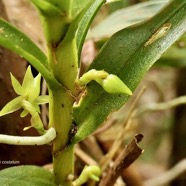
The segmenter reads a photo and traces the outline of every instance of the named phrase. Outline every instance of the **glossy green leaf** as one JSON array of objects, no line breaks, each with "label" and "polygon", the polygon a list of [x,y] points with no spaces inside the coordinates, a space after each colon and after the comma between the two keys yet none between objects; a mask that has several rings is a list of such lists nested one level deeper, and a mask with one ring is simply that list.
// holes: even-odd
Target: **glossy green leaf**
[{"label": "glossy green leaf", "polygon": [[101,39],[109,38],[110,37],[115,33],[120,30],[124,28],[139,22],[146,20],[154,15],[166,4],[167,0],[157,0],[155,1],[150,1],[137,4],[126,8],[120,9],[108,16],[102,21],[93,27],[90,31],[88,35],[88,38],[92,38],[96,40],[97,41]]},{"label": "glossy green leaf", "polygon": [[54,178],[53,174],[49,171],[43,168],[35,166],[31,166],[29,165],[27,166],[20,166],[8,168],[1,171],[0,172],[0,182],[2,186],[8,185],[11,186],[21,186],[19,185],[26,186],[56,186],[56,184],[54,182]]},{"label": "glossy green leaf", "polygon": [[185,53],[186,47],[186,34],[184,34],[183,37],[182,37],[170,48],[164,53],[163,57],[169,59],[175,59],[175,60],[180,58],[185,59],[186,59],[186,51]]},{"label": "glossy green leaf", "polygon": [[[103,69],[109,73],[114,74],[124,81],[127,86],[128,86],[133,92],[145,74],[149,69],[168,47],[170,47],[179,37],[185,33],[186,29],[186,1],[179,0],[175,0],[170,2],[167,6],[151,19],[147,21],[122,30],[113,35],[109,41],[105,44],[88,70],[92,69],[101,70]],[[113,95],[106,93],[103,90],[101,86],[91,81],[88,85],[87,90],[80,102],[74,107],[73,114],[74,121],[79,127],[73,142],[76,143],[85,138],[99,127],[108,117],[110,113],[119,109],[127,100],[130,97],[126,95]],[[172,25],[168,30],[164,29],[167,24]]]},{"label": "glossy green leaf", "polygon": [[79,59],[80,57],[83,44],[84,41],[87,33],[90,27],[90,25],[93,19],[98,11],[105,1],[103,0],[96,0],[92,2],[84,14],[82,18],[80,23],[79,24],[77,31],[77,42],[76,40],[78,53]]},{"label": "glossy green leaf", "polygon": [[35,63],[39,62],[39,64],[45,67],[47,67],[47,61],[46,57],[42,51],[26,36],[20,31],[16,28],[7,22],[1,19],[0,20],[0,45],[11,50],[15,52],[29,61],[29,62],[34,64]]},{"label": "glossy green leaf", "polygon": [[186,51],[185,53],[186,47],[186,34],[184,34],[175,44],[170,47],[156,63],[155,65],[157,66],[161,66],[178,67],[186,67]]},{"label": "glossy green leaf", "polygon": [[47,68],[47,61],[46,57],[42,51],[23,33],[13,26],[4,20],[0,19],[0,44],[4,47],[8,48],[14,51],[21,56],[28,60],[28,61],[33,63],[37,61],[45,67]]},{"label": "glossy green leaf", "polygon": [[12,113],[20,109],[21,107],[21,103],[23,99],[20,95],[19,97],[17,97],[12,100],[6,104],[0,112],[0,116],[1,116]]}]

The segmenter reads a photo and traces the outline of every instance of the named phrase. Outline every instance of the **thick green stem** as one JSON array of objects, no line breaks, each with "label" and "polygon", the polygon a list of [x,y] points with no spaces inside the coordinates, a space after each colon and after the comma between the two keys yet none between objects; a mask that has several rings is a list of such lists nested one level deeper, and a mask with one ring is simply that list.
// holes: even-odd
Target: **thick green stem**
[{"label": "thick green stem", "polygon": [[61,87],[57,90],[49,90],[50,101],[49,104],[49,127],[54,127],[57,133],[57,135],[53,143],[53,160],[54,172],[55,180],[58,185],[67,186],[71,186],[72,182],[69,180],[67,178],[69,174],[73,174],[73,147],[69,149],[65,149],[65,148],[68,143],[69,137],[69,133],[72,121],[72,108],[74,100],[71,96],[68,91]]},{"label": "thick green stem", "polygon": [[54,171],[55,181],[58,185],[65,186],[72,186],[72,179],[69,179],[71,174],[72,175],[73,175],[74,169],[74,147],[70,147],[72,148],[69,148],[56,154],[57,155],[53,155],[53,165]]}]

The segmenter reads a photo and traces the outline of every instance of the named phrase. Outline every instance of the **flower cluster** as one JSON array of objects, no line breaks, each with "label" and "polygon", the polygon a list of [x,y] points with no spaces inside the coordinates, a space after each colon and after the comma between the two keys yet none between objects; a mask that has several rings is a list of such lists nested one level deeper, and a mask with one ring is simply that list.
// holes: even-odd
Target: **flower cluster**
[{"label": "flower cluster", "polygon": [[34,78],[31,71],[31,67],[29,66],[28,66],[22,85],[19,82],[11,73],[11,77],[12,85],[14,90],[19,96],[15,98],[5,105],[1,111],[0,112],[0,116],[2,116],[16,111],[20,109],[24,109],[23,110],[20,116],[23,117],[27,116],[29,113],[31,116],[31,126],[23,128],[26,130],[32,127],[36,128],[37,130],[40,134],[44,134],[45,132],[43,125],[43,124],[39,115],[40,113],[40,109],[39,105],[42,104],[48,103],[48,96],[46,95],[39,96],[40,92],[41,75],[39,74]]}]

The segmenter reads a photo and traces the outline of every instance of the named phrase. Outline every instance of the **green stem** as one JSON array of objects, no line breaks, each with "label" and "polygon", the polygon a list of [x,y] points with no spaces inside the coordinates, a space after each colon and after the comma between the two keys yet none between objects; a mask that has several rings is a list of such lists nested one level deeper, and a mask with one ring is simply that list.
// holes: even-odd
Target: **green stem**
[{"label": "green stem", "polygon": [[54,127],[56,131],[57,135],[53,143],[53,147],[52,151],[53,155],[53,159],[54,173],[56,184],[64,186],[71,186],[72,182],[70,180],[66,180],[69,174],[73,174],[73,147],[69,149],[65,149],[65,148],[68,143],[69,137],[69,133],[72,122],[72,108],[74,100],[71,96],[68,91],[62,87],[57,90],[49,90],[49,119],[50,119],[49,123],[49,127]]},{"label": "green stem", "polygon": [[55,57],[54,50],[51,44],[49,43],[47,44],[48,52],[48,64],[50,69],[52,73],[53,74],[54,74],[53,70],[56,63],[57,63]]},{"label": "green stem", "polygon": [[53,166],[54,170],[55,182],[58,184],[56,185],[67,186],[72,186],[72,180],[67,178],[71,175],[73,175],[74,171],[74,147],[71,147],[67,149],[63,151],[62,151],[55,155],[53,155]]}]

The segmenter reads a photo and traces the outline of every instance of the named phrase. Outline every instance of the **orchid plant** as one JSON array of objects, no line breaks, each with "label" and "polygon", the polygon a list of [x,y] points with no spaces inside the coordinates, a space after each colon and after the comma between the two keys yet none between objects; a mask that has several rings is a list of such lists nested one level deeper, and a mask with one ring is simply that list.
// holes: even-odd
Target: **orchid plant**
[{"label": "orchid plant", "polygon": [[[103,46],[96,57],[83,75],[79,77],[78,70],[81,64],[80,61],[82,47],[93,19],[98,11],[108,1],[102,0],[30,0],[36,8],[40,16],[43,28],[47,49],[45,53],[30,39],[14,26],[0,18],[0,45],[13,51],[25,58],[39,73],[36,77],[33,77],[30,66],[28,66],[22,85],[17,81],[15,77],[11,74],[12,85],[18,96],[4,106],[0,112],[0,116],[11,113],[19,109],[23,110],[20,116],[24,117],[29,114],[31,115],[31,126],[23,129],[28,131],[30,127],[34,127],[41,136],[35,137],[25,137],[0,135],[0,143],[14,144],[19,145],[38,145],[47,144],[51,146],[51,151],[53,158],[53,172],[51,173],[38,167],[30,166],[28,170],[33,170],[30,176],[34,178],[29,182],[38,185],[52,185],[75,186],[83,184],[90,178],[98,181],[101,173],[99,167],[95,166],[85,167],[81,175],[77,180],[73,181],[74,167],[74,145],[81,141],[97,129],[109,115],[112,112],[119,109],[129,98],[145,74],[166,49],[170,47],[186,30],[186,1],[180,0],[172,0],[158,13],[149,20],[143,22],[121,30],[114,34]],[[26,183],[30,180],[27,175],[28,167],[25,166],[21,167],[16,167],[0,172],[0,180],[7,184],[13,178],[12,175],[21,178],[16,180],[14,184]],[[40,109],[39,105],[49,103],[49,119],[48,128],[44,129],[43,123],[40,117]],[[48,95],[40,95],[40,86],[41,76],[46,80],[48,91]],[[3,175],[6,175],[8,179],[3,179]],[[77,127],[75,131],[73,127]]]}]

